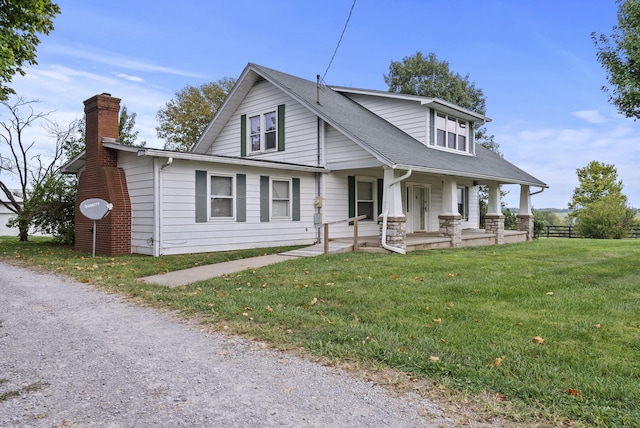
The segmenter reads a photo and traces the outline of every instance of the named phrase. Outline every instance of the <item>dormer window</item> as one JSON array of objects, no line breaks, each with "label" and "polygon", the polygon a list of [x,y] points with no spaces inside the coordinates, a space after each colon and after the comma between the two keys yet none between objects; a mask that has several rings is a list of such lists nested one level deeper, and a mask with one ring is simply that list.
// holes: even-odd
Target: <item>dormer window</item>
[{"label": "dormer window", "polygon": [[442,113],[437,113],[435,126],[436,130],[436,146],[453,150],[466,152],[467,148],[468,122],[456,118]]}]

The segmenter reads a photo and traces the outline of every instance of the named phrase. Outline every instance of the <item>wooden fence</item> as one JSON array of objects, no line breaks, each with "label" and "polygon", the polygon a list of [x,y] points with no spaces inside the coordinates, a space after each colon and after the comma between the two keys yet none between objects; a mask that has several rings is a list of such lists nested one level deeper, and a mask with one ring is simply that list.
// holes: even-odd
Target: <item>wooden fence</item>
[{"label": "wooden fence", "polygon": [[[577,238],[581,237],[574,226],[546,226],[546,228],[540,233],[539,237],[546,237]],[[631,232],[628,238],[640,238],[640,227],[633,227]]]}]

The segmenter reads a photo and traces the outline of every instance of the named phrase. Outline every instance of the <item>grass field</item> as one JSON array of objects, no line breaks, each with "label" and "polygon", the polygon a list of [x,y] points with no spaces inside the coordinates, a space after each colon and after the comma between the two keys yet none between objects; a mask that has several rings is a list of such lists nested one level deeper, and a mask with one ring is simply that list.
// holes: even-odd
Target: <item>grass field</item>
[{"label": "grass field", "polygon": [[387,381],[400,383],[453,400],[470,400],[485,417],[499,416],[515,424],[550,426],[640,426],[640,240],[613,241],[542,239],[526,244],[419,252],[402,255],[352,253],[303,258],[172,289],[135,281],[137,277],[266,252],[258,251],[162,257],[88,257],[44,241],[17,243],[14,239],[0,238],[0,256],[11,262],[37,266],[140,299],[147,304],[174,309],[184,316],[196,318],[211,328],[255,338],[281,348],[302,350],[307,354],[374,373],[389,370],[403,375]]}]

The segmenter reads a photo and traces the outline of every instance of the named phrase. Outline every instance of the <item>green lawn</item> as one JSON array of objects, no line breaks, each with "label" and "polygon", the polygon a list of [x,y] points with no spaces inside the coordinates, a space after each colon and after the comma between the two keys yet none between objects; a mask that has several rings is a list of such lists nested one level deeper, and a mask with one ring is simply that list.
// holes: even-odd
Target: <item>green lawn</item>
[{"label": "green lawn", "polygon": [[486,397],[482,410],[518,423],[563,424],[577,426],[640,426],[640,240],[603,241],[575,239],[541,239],[532,243],[463,249],[416,252],[407,255],[352,253],[303,258],[172,289],[136,282],[135,277],[238,257],[252,256],[265,251],[207,254],[155,258],[140,256],[91,258],[41,240],[24,244],[0,237],[0,256],[10,261],[36,265],[139,298],[149,304],[171,307],[221,330],[243,334],[285,348],[300,348],[313,355],[368,369],[390,369],[405,373],[409,383],[427,381],[435,390],[458,397]]}]

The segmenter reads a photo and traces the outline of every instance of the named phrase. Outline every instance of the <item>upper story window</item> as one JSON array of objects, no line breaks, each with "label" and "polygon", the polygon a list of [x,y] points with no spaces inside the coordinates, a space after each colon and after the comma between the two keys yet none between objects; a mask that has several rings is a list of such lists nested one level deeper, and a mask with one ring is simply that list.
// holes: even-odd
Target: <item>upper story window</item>
[{"label": "upper story window", "polygon": [[271,150],[275,150],[277,147],[277,115],[275,111],[263,114],[249,117],[250,127],[250,148],[251,152],[261,152]]},{"label": "upper story window", "polygon": [[242,157],[248,154],[256,154],[274,151],[284,151],[285,142],[284,135],[285,128],[284,121],[285,104],[278,105],[276,109],[259,114],[245,115],[241,115],[241,144],[240,151]]},{"label": "upper story window", "polygon": [[454,150],[466,152],[468,149],[467,139],[468,131],[468,122],[441,113],[437,113],[435,126],[436,130],[436,146]]}]

